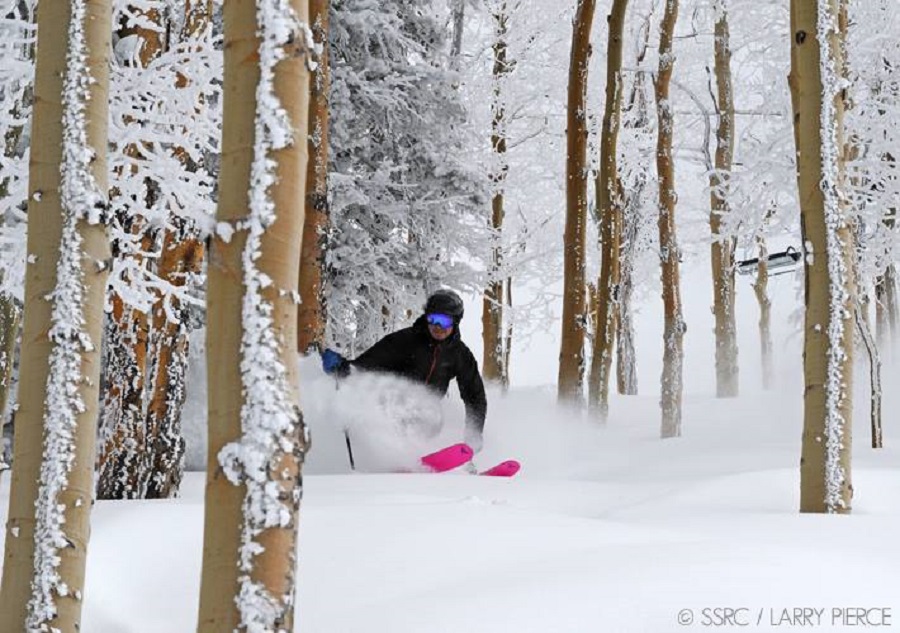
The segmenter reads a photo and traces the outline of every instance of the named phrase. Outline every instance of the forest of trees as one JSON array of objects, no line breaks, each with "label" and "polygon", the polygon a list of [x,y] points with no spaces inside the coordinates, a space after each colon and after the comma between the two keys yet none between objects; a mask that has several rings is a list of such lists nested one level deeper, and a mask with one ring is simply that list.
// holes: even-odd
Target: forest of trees
[{"label": "forest of trees", "polygon": [[[664,313],[659,421],[661,438],[681,436],[685,337],[714,336],[717,397],[737,397],[742,375],[759,371],[764,385],[772,384],[769,277],[787,267],[803,277],[804,400],[800,511],[850,513],[854,359],[862,356],[870,371],[871,446],[881,446],[879,368],[898,335],[896,210],[900,200],[896,161],[900,99],[900,6],[888,0],[632,0],[545,2],[534,0],[191,0],[178,4],[156,0],[0,0],[0,419],[6,434],[0,469],[11,468],[10,503],[0,593],[0,631],[78,630],[92,500],[168,498],[177,495],[184,470],[183,410],[191,332],[205,329],[209,412],[205,540],[199,630],[292,631],[303,460],[311,445],[301,410],[297,357],[329,346],[353,356],[416,315],[428,293],[445,286],[480,300],[485,379],[507,389],[514,378],[513,341],[524,343],[552,321],[559,333],[558,401],[602,425],[611,419],[610,392],[638,394],[633,307],[655,293]],[[690,330],[682,308],[681,265],[701,249],[710,256],[709,300],[716,326],[711,334]],[[738,272],[751,275],[758,307],[761,368],[739,362],[735,312]],[[681,219],[701,208],[701,223]]]}]

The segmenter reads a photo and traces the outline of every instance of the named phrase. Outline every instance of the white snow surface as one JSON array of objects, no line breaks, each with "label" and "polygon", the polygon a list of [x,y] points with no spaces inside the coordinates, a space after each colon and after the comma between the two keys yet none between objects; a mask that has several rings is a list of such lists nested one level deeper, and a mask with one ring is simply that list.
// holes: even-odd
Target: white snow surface
[{"label": "white snow surface", "polygon": [[[411,438],[400,424],[392,434],[366,378],[339,387],[306,362],[301,364],[305,414],[313,435],[301,509],[297,630],[309,633],[493,633],[500,630],[541,633],[796,630],[852,631],[850,608],[866,608],[869,621],[900,627],[900,547],[900,471],[896,470],[900,434],[887,415],[885,450],[869,450],[866,412],[857,409],[852,515],[799,515],[799,462],[802,409],[796,382],[788,381],[787,392],[750,392],[736,400],[718,400],[698,392],[685,397],[683,438],[659,440],[658,396],[612,397],[610,423],[603,429],[555,408],[555,388],[515,387],[506,397],[492,391],[484,451],[474,460],[482,468],[512,456],[524,464],[518,477],[508,480],[456,474],[349,473],[340,426],[346,424],[358,439],[366,429],[388,438],[370,445],[402,447]],[[187,473],[180,500],[99,502],[94,507],[82,630],[94,633],[164,633],[195,630],[202,550],[203,474]],[[446,421],[440,435],[415,441],[435,448],[461,438],[463,410],[456,396],[440,403]],[[374,463],[360,440],[358,462],[370,470],[390,468],[384,453]],[[8,476],[0,486],[0,521],[7,508]],[[728,608],[747,627],[720,625]],[[888,393],[887,411],[896,411],[896,396]]]}]

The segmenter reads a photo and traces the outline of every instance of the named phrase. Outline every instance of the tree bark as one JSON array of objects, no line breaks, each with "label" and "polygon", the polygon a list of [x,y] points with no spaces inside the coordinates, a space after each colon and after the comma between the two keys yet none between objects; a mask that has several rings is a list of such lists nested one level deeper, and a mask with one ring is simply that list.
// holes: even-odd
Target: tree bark
[{"label": "tree bark", "polygon": [[[178,298],[159,291],[148,313],[127,304],[115,293],[112,298],[113,310],[107,325],[107,374],[102,423],[103,437],[99,462],[98,497],[102,499],[159,498],[176,495],[182,475],[184,443],[181,433],[181,408],[184,401],[184,381],[188,360],[189,315]],[[162,255],[150,265],[156,276],[171,288],[182,288],[201,274],[204,246],[197,229],[190,221],[172,215],[164,232],[147,226],[139,219],[127,217],[119,219],[134,232],[142,234],[142,251],[128,256],[139,260],[156,247]],[[157,10],[148,10],[142,18],[154,28],[143,25],[120,29],[120,37],[137,36],[141,42],[139,64],[147,69],[159,55],[180,41],[195,40],[203,35],[212,18],[212,8],[208,0],[187,0],[180,32],[171,33],[175,21],[162,17]],[[173,153],[188,172],[199,168],[183,148],[173,147]],[[179,72],[174,88],[182,90],[188,87],[189,79]],[[124,150],[140,158],[141,146],[135,142]],[[145,202],[149,209],[154,203],[151,194]]]},{"label": "tree bark", "polygon": [[118,293],[113,292],[111,298],[112,310],[105,320],[105,360],[103,405],[100,415],[101,435],[98,462],[97,499],[135,499],[144,497],[141,482],[145,466],[146,442],[143,401],[149,327],[147,316],[143,311],[128,306]]},{"label": "tree bark", "polygon": [[[452,34],[450,55],[451,61],[451,68],[454,70],[459,70],[459,62],[462,50],[462,44],[465,20],[465,4],[466,0],[452,0],[451,5]],[[505,0],[502,5],[505,11]]]},{"label": "tree bark", "polygon": [[[146,465],[146,430],[144,426],[144,397],[147,351],[150,324],[147,313],[130,305],[117,292],[113,292],[110,302],[113,308],[106,321],[105,328],[106,367],[100,425],[101,437],[98,465],[97,495],[99,499],[134,499],[144,497],[142,482]],[[132,5],[129,10],[142,18],[139,23],[121,25],[118,31],[119,38],[134,37],[139,41],[137,61],[144,70],[163,52],[166,46],[163,18],[155,7],[145,11]],[[141,218],[128,215],[117,220],[135,235],[141,235],[142,251],[123,255],[134,260],[134,268],[144,267],[145,253],[152,249],[156,230],[146,227]],[[141,143],[133,143],[121,149],[136,160],[144,158]],[[152,206],[152,188],[148,188],[148,199],[144,201],[147,208]]]},{"label": "tree bark", "polygon": [[898,307],[897,294],[897,279],[896,266],[890,262],[884,272],[878,279],[875,286],[876,304],[876,333],[879,348],[892,358],[897,336]]},{"label": "tree bark", "polygon": [[[0,601],[0,631],[57,630],[68,633],[79,631],[92,498],[103,307],[109,246],[100,212],[106,204],[107,102],[111,9],[105,0],[42,3],[38,10],[38,41],[28,206],[28,252],[32,261],[26,271],[25,305],[14,460]],[[67,64],[67,55],[74,60],[83,56],[83,64]]]},{"label": "tree bark", "polygon": [[717,385],[717,397],[736,397],[739,392],[739,372],[735,309],[735,284],[734,239],[721,235],[722,219],[731,211],[728,195],[734,144],[734,105],[731,66],[730,33],[726,0],[720,0],[717,7],[718,15],[715,26],[715,73],[717,89],[716,105],[718,122],[716,133],[715,171],[710,176],[711,200],[710,227],[712,236],[711,259],[714,296],[715,336],[716,341],[715,358]]},{"label": "tree bark", "polygon": [[[628,247],[623,252],[621,269],[622,277],[620,285],[620,299],[618,305],[617,322],[618,326],[616,355],[617,391],[620,395],[638,395],[638,387],[634,341],[634,326],[631,308],[633,291],[633,264],[634,252],[628,253]],[[626,242],[629,238],[629,220],[626,214],[624,226]]]},{"label": "tree bark", "polygon": [[[876,310],[876,335],[878,346],[884,356],[892,360],[898,335],[898,313],[897,284],[898,280],[896,265],[891,261],[886,267],[884,272],[877,278],[875,286]],[[892,208],[887,212],[883,222],[887,230],[892,233],[895,227],[896,209]],[[893,155],[888,154],[884,159],[894,164]]]},{"label": "tree bark", "polygon": [[[189,358],[189,339],[192,326],[188,308],[173,294],[157,296],[151,311],[152,329],[148,342],[150,366],[145,387],[146,466],[143,475],[144,498],[153,499],[174,497],[178,492],[183,475],[185,443],[182,433],[181,416],[186,395],[185,384]],[[205,253],[205,242],[192,221],[172,216],[165,233],[157,266],[157,275],[172,288],[197,287],[197,278],[201,275]],[[213,6],[210,0],[184,0],[184,20],[178,40],[182,42],[200,39],[210,27],[213,19]],[[173,149],[186,171],[195,172],[201,168],[182,147]],[[176,89],[189,89],[189,79],[180,72],[176,79]],[[198,110],[207,106],[202,101],[197,104]]]},{"label": "tree bark", "polygon": [[897,340],[900,335],[900,299],[898,299],[898,278],[896,265],[890,264],[885,272],[885,290],[887,315],[890,329],[889,347],[890,351],[895,349]]},{"label": "tree bark", "polygon": [[[142,489],[142,498],[155,499],[170,498],[177,494],[183,475],[183,462],[185,443],[182,433],[181,414],[186,395],[185,383],[188,361],[190,325],[187,309],[177,297],[170,295],[156,299],[152,313],[152,331],[148,344],[151,363],[147,381],[148,398],[145,424],[146,434]],[[197,239],[196,231],[183,220],[173,219],[173,226],[166,233],[159,265],[159,275],[174,288],[182,288],[201,272],[205,249],[203,241]]]},{"label": "tree bark", "polygon": [[774,386],[774,370],[773,349],[771,331],[771,301],[768,295],[768,252],[765,237],[761,235],[757,236],[758,253],[758,262],[757,275],[753,287],[759,308],[759,314],[758,327],[760,342],[762,381],[763,388],[767,390]]},{"label": "tree bark", "polygon": [[[18,79],[13,87],[5,87],[13,94],[19,93],[14,102],[8,105],[8,111],[14,121],[6,124],[6,132],[3,139],[4,147],[4,155],[8,158],[22,158],[24,153],[25,145],[22,141],[26,125],[20,122],[26,120],[33,104],[33,86],[30,77]],[[9,20],[13,20],[25,24],[33,25],[35,21],[35,15],[36,3],[17,2],[4,17]],[[25,30],[19,26],[16,34],[24,40],[16,57],[18,61],[35,62],[35,40],[25,34]],[[3,172],[0,176],[0,200],[4,199],[10,195],[10,186],[13,176]],[[8,94],[4,99],[13,99],[12,95]]]},{"label": "tree bark", "polygon": [[299,279],[300,303],[298,310],[298,351],[305,353],[323,344],[326,322],[323,280],[324,264],[324,253],[329,226],[328,189],[329,110],[328,101],[330,88],[329,21],[330,0],[309,0],[310,22],[316,43],[321,45],[321,51],[316,59],[317,64],[310,81],[309,136],[308,147],[309,159],[307,164],[305,210]]},{"label": "tree bark", "polygon": [[560,402],[578,406],[583,405],[583,382],[586,314],[585,289],[585,238],[588,206],[587,187],[588,164],[587,159],[586,91],[589,61],[591,52],[590,37],[596,0],[578,0],[573,25],[573,33],[569,72],[567,118],[566,194],[567,201],[564,240],[564,281],[561,342],[558,379],[558,398]]},{"label": "tree bark", "polygon": [[877,449],[883,447],[882,402],[881,360],[877,345],[873,336],[868,318],[867,304],[859,302],[855,311],[856,326],[867,353],[869,364],[870,394],[870,435],[871,447]]},{"label": "tree bark", "polygon": [[600,166],[596,184],[598,208],[601,268],[597,286],[598,298],[589,387],[589,406],[601,422],[607,422],[609,407],[609,382],[616,337],[619,296],[621,279],[620,260],[623,225],[622,199],[619,195],[617,150],[621,113],[621,79],[623,36],[628,0],[613,0],[608,19],[606,98],[602,127],[600,150]]},{"label": "tree bark", "polygon": [[[802,233],[805,252],[804,424],[801,459],[801,512],[850,513],[852,497],[851,464],[853,326],[852,320],[854,288],[851,256],[852,238],[843,207],[842,123],[843,101],[837,87],[842,67],[841,32],[818,30],[818,25],[836,22],[838,1],[791,0],[792,66],[790,81],[793,102]],[[827,9],[831,17],[818,15],[821,8]]]},{"label": "tree bark", "polygon": [[683,387],[683,339],[686,328],[683,320],[680,289],[679,256],[675,218],[676,198],[672,141],[674,129],[674,115],[669,99],[669,86],[675,59],[672,45],[678,10],[678,0],[666,0],[660,35],[658,72],[655,84],[658,124],[657,157],[657,169],[659,181],[659,215],[658,222],[661,268],[662,294],[664,309],[664,349],[661,385],[661,436],[665,438],[681,436],[681,407]]},{"label": "tree bark", "polygon": [[[617,184],[619,189],[618,194],[624,204],[622,250],[620,258],[620,288],[617,341],[617,390],[620,395],[637,395],[638,389],[632,308],[632,299],[634,287],[634,268],[642,226],[643,207],[649,166],[641,165],[632,171],[635,175],[626,189],[621,179]],[[629,96],[625,127],[649,136],[650,117],[646,87],[647,73],[635,73]],[[649,46],[649,24],[642,30],[643,36],[637,56],[637,65],[642,64]]]},{"label": "tree bark", "polygon": [[[22,307],[12,295],[0,292],[0,473],[10,466],[4,462],[2,443],[3,432],[7,417],[6,413],[15,354],[22,314]],[[3,151],[6,158],[17,159],[22,157],[21,141],[25,127],[19,124],[9,126],[3,140]],[[33,101],[32,94],[33,89],[25,86],[21,93],[21,98],[11,105],[9,110],[14,118],[23,119],[26,109],[31,107]],[[32,7],[25,3],[20,3],[5,17],[27,23],[31,23],[35,20],[30,10]],[[3,173],[0,177],[0,201],[5,200],[10,194],[11,175]],[[21,59],[33,60],[35,52],[33,43],[22,47]]]},{"label": "tree bark", "polygon": [[[860,292],[857,286],[850,301],[856,328],[867,353],[869,367],[870,399],[870,440],[872,448],[882,448],[882,406],[881,359],[873,337],[868,315],[869,311],[870,295],[865,288]],[[847,40],[850,23],[849,12],[849,0],[838,0],[838,38],[837,45],[842,63],[838,67],[841,79],[847,87],[852,84]],[[852,265],[849,271],[849,278],[855,283],[859,279],[862,265],[862,253],[866,249],[863,221],[859,217],[849,220],[851,228],[846,231],[850,241],[847,255]],[[861,151],[860,139],[852,134],[841,146],[839,179],[846,166],[859,159]],[[838,96],[844,115],[853,109],[853,102],[847,89],[841,89]],[[862,177],[858,174],[850,177],[849,187],[857,190],[863,187]],[[846,218],[850,212],[848,199],[841,199],[841,212]],[[849,346],[853,347],[855,341],[851,332]],[[852,328],[848,322],[844,327]]]},{"label": "tree bark", "polygon": [[[504,354],[502,360],[503,371],[501,375],[501,386],[504,392],[508,391],[510,384],[510,359],[513,340],[513,320],[509,317],[506,321]],[[507,277],[505,285],[505,306],[506,310],[511,310],[512,306],[512,279]]]},{"label": "tree bark", "polygon": [[508,168],[506,157],[507,146],[505,105],[503,91],[504,80],[509,71],[506,36],[508,19],[505,0],[498,7],[493,16],[495,23],[492,108],[492,133],[491,140],[495,166],[490,176],[493,188],[491,223],[491,259],[488,272],[489,281],[483,296],[482,323],[483,349],[483,376],[486,381],[508,385],[508,369],[506,362],[508,355],[508,342],[504,334],[504,308],[506,295],[504,287],[505,280],[502,276],[503,256],[502,240],[504,219],[504,189]]},{"label": "tree bark", "polygon": [[16,344],[21,321],[22,311],[12,296],[4,293],[0,297],[0,471],[6,466],[3,462],[3,450],[2,445],[3,429],[7,418],[6,411],[9,398],[9,390],[15,357]]},{"label": "tree bark", "polygon": [[[231,224],[236,229],[230,240],[213,237],[209,270],[207,345],[209,417],[209,435],[203,566],[200,595],[198,631],[213,633],[237,630],[293,630],[296,560],[302,461],[309,443],[299,406],[297,363],[297,309],[295,297],[298,285],[308,133],[309,57],[302,31],[308,18],[307,2],[294,0],[290,6],[300,23],[294,29],[280,4],[235,0],[224,5],[224,110],[218,222]],[[286,117],[275,118],[275,103]]]}]

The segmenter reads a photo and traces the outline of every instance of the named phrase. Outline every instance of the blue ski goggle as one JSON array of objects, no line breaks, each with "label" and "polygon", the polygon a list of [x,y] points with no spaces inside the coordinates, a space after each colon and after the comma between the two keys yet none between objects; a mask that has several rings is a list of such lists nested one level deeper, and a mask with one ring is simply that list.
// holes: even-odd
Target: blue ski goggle
[{"label": "blue ski goggle", "polygon": [[448,329],[454,325],[454,318],[448,315],[439,313],[431,313],[426,316],[426,320],[429,325],[437,326],[443,329]]}]

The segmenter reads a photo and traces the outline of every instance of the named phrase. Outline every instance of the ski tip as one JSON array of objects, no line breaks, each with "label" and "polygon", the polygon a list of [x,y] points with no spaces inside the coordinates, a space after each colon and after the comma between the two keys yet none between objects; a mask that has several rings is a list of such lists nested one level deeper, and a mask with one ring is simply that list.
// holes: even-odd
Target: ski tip
[{"label": "ski tip", "polygon": [[507,460],[479,474],[485,476],[511,477],[518,473],[522,465],[517,460]]},{"label": "ski tip", "polygon": [[471,460],[474,455],[473,449],[465,443],[458,443],[447,447],[439,451],[432,453],[421,458],[420,462],[432,471],[437,472],[443,472],[457,467]]}]

